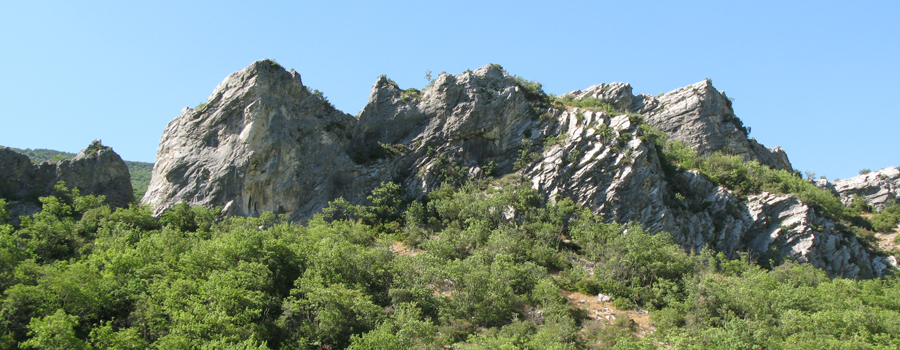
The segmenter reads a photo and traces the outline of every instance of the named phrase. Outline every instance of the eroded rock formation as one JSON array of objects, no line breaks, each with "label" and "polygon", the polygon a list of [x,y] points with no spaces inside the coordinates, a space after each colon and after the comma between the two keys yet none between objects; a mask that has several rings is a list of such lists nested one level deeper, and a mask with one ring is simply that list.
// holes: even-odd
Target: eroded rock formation
[{"label": "eroded rock formation", "polygon": [[324,98],[303,86],[299,74],[286,71],[272,61],[259,61],[244,69],[232,74],[215,89],[205,105],[196,109],[185,108],[180,116],[169,123],[164,132],[158,150],[152,178],[142,203],[152,203],[158,212],[182,201],[200,205],[225,206],[232,215],[256,215],[265,210],[280,213],[311,213],[323,207],[330,200],[366,189],[353,187],[353,181],[358,175],[344,149],[351,135],[346,130],[356,121],[353,117],[335,110]]},{"label": "eroded rock formation", "polygon": [[900,170],[895,167],[889,167],[880,170],[863,174],[847,179],[834,181],[833,185],[835,189],[840,195],[841,199],[844,204],[849,204],[853,200],[854,196],[859,196],[865,200],[867,204],[872,206],[879,211],[891,203],[897,202],[900,197]]},{"label": "eroded rock formation", "polygon": [[13,219],[23,215],[30,215],[40,209],[36,201],[38,197],[53,194],[54,185],[63,180],[68,188],[78,188],[83,195],[102,195],[106,197],[105,203],[115,207],[124,207],[135,201],[129,171],[124,161],[110,147],[104,146],[98,141],[93,141],[88,147],[77,154],[74,158],[61,160],[57,162],[45,162],[36,165],[26,156],[5,147],[0,147],[0,197],[8,199]]},{"label": "eroded rock formation", "polygon": [[735,117],[729,99],[707,80],[660,96],[633,95],[629,84],[603,84],[570,93],[572,99],[597,98],[611,104],[616,112],[562,106],[531,90],[494,64],[458,75],[442,74],[425,91],[403,90],[385,76],[377,79],[367,105],[356,118],[334,109],[322,96],[303,86],[299,75],[265,59],[229,76],[218,86],[203,107],[186,110],[168,125],[161,140],[151,183],[142,202],[152,205],[157,214],[182,201],[209,206],[223,206],[226,213],[255,216],[265,210],[287,215],[294,220],[305,220],[339,196],[358,204],[383,181],[399,182],[410,197],[421,196],[445,182],[461,182],[474,178],[520,173],[548,200],[567,197],[614,222],[640,222],[652,232],[669,231],[685,248],[698,250],[710,247],[733,256],[742,251],[790,257],[825,269],[831,276],[866,277],[881,274],[886,265],[853,237],[845,237],[835,230],[835,224],[793,196],[759,195],[742,198],[693,172],[665,173],[655,146],[644,136],[632,113],[642,113],[643,119],[705,155],[720,152],[740,155],[777,169],[792,170],[786,155],[778,148],[770,150],[749,138],[740,120]]}]

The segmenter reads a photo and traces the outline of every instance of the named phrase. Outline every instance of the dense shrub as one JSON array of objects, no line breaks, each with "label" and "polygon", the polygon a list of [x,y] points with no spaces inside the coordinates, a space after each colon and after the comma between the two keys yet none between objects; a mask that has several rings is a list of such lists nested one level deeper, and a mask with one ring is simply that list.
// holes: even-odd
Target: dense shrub
[{"label": "dense shrub", "polygon": [[531,80],[527,80],[523,78],[518,76],[514,76],[514,79],[517,85],[524,90],[525,95],[527,100],[537,101],[541,101],[547,99],[547,94],[543,91],[541,83]]},{"label": "dense shrub", "polygon": [[[575,349],[726,348],[806,348],[829,347],[897,348],[900,331],[900,282],[894,277],[866,281],[830,280],[809,265],[788,263],[770,270],[758,267],[748,258],[729,260],[722,254],[683,252],[666,232],[651,236],[635,225],[610,223],[565,199],[548,204],[521,178],[512,176],[487,182],[470,182],[458,188],[444,186],[419,201],[404,202],[398,186],[387,182],[372,193],[366,206],[336,200],[320,215],[300,226],[268,212],[256,218],[220,217],[218,210],[176,205],[157,221],[146,207],[134,206],[114,210],[101,205],[102,199],[59,188],[58,196],[42,198],[45,210],[18,228],[0,223],[0,348],[52,348],[191,349],[200,348],[281,349],[434,349],[449,346],[461,349],[531,348]],[[640,338],[634,323],[624,316],[611,324],[587,319],[587,315],[560,295],[567,290],[612,294],[619,308],[648,308],[658,332]],[[411,243],[408,250],[393,252],[392,246],[405,239]]]},{"label": "dense shrub", "polygon": [[895,203],[885,207],[883,210],[874,214],[870,220],[872,224],[873,229],[878,232],[891,232],[896,231],[900,222],[900,205]]},{"label": "dense shrub", "polygon": [[580,108],[595,111],[600,111],[608,113],[625,113],[622,111],[617,109],[610,103],[604,99],[596,98],[584,98],[576,100],[573,95],[565,95],[563,96],[553,98],[553,102],[567,106]]},{"label": "dense shrub", "polygon": [[730,156],[718,153],[705,157],[700,157],[698,153],[679,141],[669,141],[669,137],[658,129],[643,123],[640,127],[645,139],[653,142],[663,162],[664,170],[670,175],[682,170],[696,170],[714,183],[732,190],[743,196],[764,192],[793,195],[805,203],[818,209],[821,214],[836,220],[852,220],[857,214],[848,211],[830,191],[822,189],[792,172],[773,169],[754,161],[747,161],[741,156]]},{"label": "dense shrub", "polygon": [[787,263],[770,272],[753,266],[739,276],[727,276],[710,272],[700,273],[689,287],[687,298],[667,311],[655,314],[661,338],[678,348],[695,349],[780,348],[818,349],[823,348],[894,348],[900,344],[900,340],[897,336],[900,329],[894,324],[900,315],[895,302],[884,303],[890,295],[896,295],[897,280],[893,279],[856,282],[842,279],[828,280],[823,272],[806,265]]}]

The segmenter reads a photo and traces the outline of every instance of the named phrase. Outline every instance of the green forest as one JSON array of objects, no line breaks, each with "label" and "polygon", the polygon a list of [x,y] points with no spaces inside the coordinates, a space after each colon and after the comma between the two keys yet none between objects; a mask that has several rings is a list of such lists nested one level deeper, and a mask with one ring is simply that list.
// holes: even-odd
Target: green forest
[{"label": "green forest", "polygon": [[[565,199],[547,202],[520,177],[510,176],[441,187],[420,200],[406,201],[397,184],[385,183],[369,195],[367,205],[353,205],[339,198],[308,222],[296,223],[267,212],[259,217],[221,217],[219,208],[191,207],[183,203],[154,218],[146,206],[110,209],[100,197],[82,195],[59,184],[53,196],[40,198],[44,210],[13,228],[4,209],[0,209],[0,349],[655,349],[900,349],[900,282],[895,276],[867,280],[829,279],[821,270],[791,261],[763,266],[745,255],[733,260],[712,252],[686,253],[667,233],[647,234],[637,225],[610,223]],[[575,292],[594,299],[600,292],[613,298],[602,310],[615,312],[603,318],[570,296]]]},{"label": "green forest", "polygon": [[[153,165],[152,163],[141,162],[125,161],[130,173],[135,198],[140,201],[146,191],[150,181]],[[57,162],[61,160],[74,158],[77,154],[46,149],[25,149],[9,148],[14,151],[26,155],[35,165],[44,162]]]}]

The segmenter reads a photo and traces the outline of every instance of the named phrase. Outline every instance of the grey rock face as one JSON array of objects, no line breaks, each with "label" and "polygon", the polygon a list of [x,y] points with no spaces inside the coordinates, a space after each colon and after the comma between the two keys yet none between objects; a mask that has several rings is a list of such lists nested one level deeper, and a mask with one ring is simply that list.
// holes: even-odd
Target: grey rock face
[{"label": "grey rock face", "polygon": [[810,180],[816,187],[832,192],[832,194],[836,197],[840,197],[840,195],[837,191],[833,184],[829,182],[825,179],[819,179],[815,180]]},{"label": "grey rock face", "polygon": [[320,209],[330,200],[357,192],[354,181],[360,174],[343,150],[355,122],[353,117],[335,110],[324,98],[303,86],[299,73],[287,72],[273,61],[263,60],[232,74],[216,88],[205,104],[196,110],[186,107],[180,116],[168,124],[161,139],[151,181],[142,202],[153,204],[156,214],[181,201],[208,206],[224,206],[231,215],[257,215],[264,211],[290,214],[295,218]]},{"label": "grey rock face", "polygon": [[5,147],[0,147],[0,197],[5,198],[23,198],[28,195],[34,183],[35,173],[34,165],[28,157]]},{"label": "grey rock face", "polygon": [[746,217],[742,221],[749,224],[747,239],[751,239],[749,244],[752,251],[765,252],[768,245],[779,257],[788,256],[800,262],[808,262],[815,266],[822,268],[830,275],[851,278],[876,276],[884,271],[875,271],[872,261],[874,255],[853,236],[846,236],[837,231],[834,222],[817,214],[813,209],[793,196],[779,196],[766,193],[749,198],[746,204]]},{"label": "grey rock face", "polygon": [[[458,75],[441,74],[436,80],[434,86],[424,92],[421,98],[397,105],[397,112],[385,109],[373,114],[367,106],[358,118],[364,127],[358,132],[365,135],[380,134],[379,129],[394,129],[393,124],[374,124],[370,120],[389,120],[391,115],[401,115],[412,112],[418,115],[417,119],[408,118],[405,122],[411,131],[401,138],[383,140],[407,145],[409,150],[375,167],[396,173],[411,191],[425,193],[447,180],[458,181],[468,177],[486,173],[505,174],[514,171],[519,151],[539,155],[546,125],[541,122],[522,88],[517,85],[514,79],[495,66],[486,66],[475,71]],[[520,162],[522,168],[528,162]],[[369,105],[380,103],[376,100]]]},{"label": "grey rock face", "polygon": [[[696,172],[686,171],[671,177],[665,176],[653,147],[640,138],[640,131],[632,126],[625,115],[611,117],[588,111],[573,110],[562,114],[561,119],[571,118],[571,123],[559,123],[560,135],[566,135],[562,142],[545,150],[539,161],[523,171],[537,189],[551,197],[558,195],[571,198],[577,203],[592,208],[594,212],[618,222],[640,222],[651,232],[668,231],[685,248],[696,251],[710,247],[734,257],[740,252],[772,258],[789,257],[824,269],[829,275],[850,278],[870,277],[882,274],[889,265],[879,265],[875,255],[853,236],[845,236],[837,230],[833,221],[818,214],[810,207],[793,196],[764,193],[743,199],[725,188],[715,185]],[[603,143],[590,126],[601,123],[612,125],[617,138],[625,134],[625,144]],[[585,117],[580,123],[575,119],[577,113]]]},{"label": "grey rock face", "polygon": [[13,225],[19,225],[20,222],[19,217],[32,215],[40,211],[41,208],[33,201],[26,201],[25,198],[35,199],[43,193],[36,189],[45,187],[42,185],[36,186],[35,175],[35,167],[28,157],[5,147],[0,147],[0,198],[6,199],[7,203],[7,210],[9,215],[10,221]]},{"label": "grey rock face", "polygon": [[100,142],[95,140],[88,147],[77,154],[74,158],[59,161],[55,163],[45,162],[38,165],[37,171],[47,178],[51,178],[48,190],[57,182],[64,181],[68,187],[79,189],[83,195],[102,195],[106,197],[105,203],[115,207],[124,207],[135,201],[129,171],[125,163],[118,154],[113,151],[111,147],[103,146]]},{"label": "grey rock face", "polygon": [[677,140],[681,141],[698,151],[702,157],[717,152],[743,156],[749,160],[754,160],[776,169],[792,171],[792,167],[785,152],[779,147],[768,149],[752,138],[748,138],[750,130],[735,116],[730,99],[722,92],[717,91],[712,85],[708,79],[656,97],[647,95],[641,95],[633,98],[632,111],[645,115],[648,123],[659,128]]},{"label": "grey rock face", "polygon": [[68,188],[78,188],[83,195],[102,195],[106,197],[105,203],[115,207],[124,207],[135,200],[130,179],[130,174],[124,161],[110,147],[104,146],[98,141],[94,141],[84,150],[71,159],[62,160],[58,162],[44,162],[35,166],[26,156],[5,148],[0,148],[0,196],[10,200],[11,212],[15,211],[14,216],[34,214],[39,207],[32,202],[38,197],[51,194],[56,183],[63,180]]},{"label": "grey rock face", "polygon": [[588,98],[594,98],[604,100],[609,102],[616,108],[620,110],[627,110],[632,108],[634,97],[630,84],[624,83],[613,83],[609,84],[601,84],[592,86],[584,90],[576,90],[563,95],[572,97],[577,100]]},{"label": "grey rock face", "polygon": [[874,206],[877,210],[881,210],[890,203],[896,201],[900,198],[900,170],[895,167],[890,167],[847,179],[833,181],[833,186],[840,195],[842,201],[845,205],[850,203],[857,194],[865,200],[867,204]]},{"label": "grey rock face", "polygon": [[[333,109],[323,98],[302,85],[299,75],[262,60],[226,78],[201,109],[188,109],[170,123],[162,137],[150,186],[142,202],[152,205],[157,214],[183,200],[195,205],[223,206],[231,214],[256,215],[265,210],[287,214],[294,220],[305,220],[340,196],[353,203],[363,203],[367,194],[385,180],[400,183],[410,197],[422,196],[445,182],[460,183],[473,178],[519,173],[548,199],[569,198],[614,222],[640,222],[652,232],[669,231],[685,248],[697,251],[710,247],[733,256],[742,251],[779,257],[785,255],[825,269],[831,276],[864,277],[881,274],[884,268],[864,245],[835,231],[834,223],[794,197],[762,194],[744,199],[693,172],[665,173],[654,145],[645,139],[634,119],[625,113],[598,112],[579,108],[554,106],[527,90],[494,64],[458,75],[442,74],[423,92],[404,91],[383,76],[373,85],[369,102],[356,118]],[[791,169],[784,152],[772,151],[748,139],[731,111],[730,101],[706,81],[659,97],[633,96],[629,84],[600,85],[570,93],[576,98],[600,98],[624,110],[643,112],[648,121],[706,154],[719,150],[742,155],[780,169]]]}]

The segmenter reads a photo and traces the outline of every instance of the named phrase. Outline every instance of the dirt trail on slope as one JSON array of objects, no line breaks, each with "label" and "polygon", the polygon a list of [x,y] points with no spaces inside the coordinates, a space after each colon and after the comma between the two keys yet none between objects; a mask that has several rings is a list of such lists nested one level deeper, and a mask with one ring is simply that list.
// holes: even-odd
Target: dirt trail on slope
[{"label": "dirt trail on slope", "polygon": [[624,310],[617,309],[610,301],[604,302],[600,301],[597,295],[586,295],[579,292],[569,291],[563,291],[562,294],[570,303],[583,310],[590,319],[599,321],[606,325],[610,324],[619,318],[624,317],[632,319],[637,325],[635,335],[642,338],[647,335],[652,334],[655,330],[650,321],[649,312],[640,309]]}]

